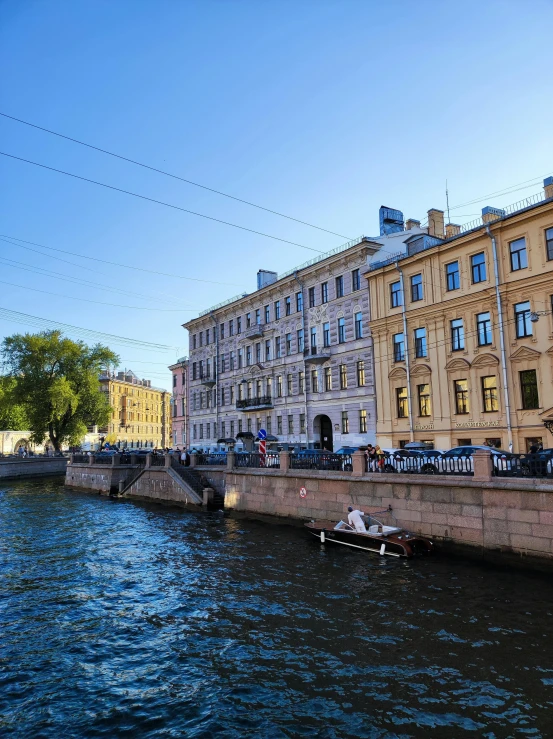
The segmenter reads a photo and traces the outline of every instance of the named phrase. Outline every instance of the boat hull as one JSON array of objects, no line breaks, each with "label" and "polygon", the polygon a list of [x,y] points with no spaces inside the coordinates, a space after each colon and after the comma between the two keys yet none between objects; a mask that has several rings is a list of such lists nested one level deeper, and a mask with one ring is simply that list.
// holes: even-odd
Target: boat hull
[{"label": "boat hull", "polygon": [[377,554],[395,557],[410,558],[414,556],[431,553],[433,548],[432,542],[422,537],[415,536],[403,531],[397,534],[391,534],[386,536],[363,533],[334,528],[335,524],[329,521],[316,521],[305,524],[310,534],[318,538],[321,543],[333,543]]}]

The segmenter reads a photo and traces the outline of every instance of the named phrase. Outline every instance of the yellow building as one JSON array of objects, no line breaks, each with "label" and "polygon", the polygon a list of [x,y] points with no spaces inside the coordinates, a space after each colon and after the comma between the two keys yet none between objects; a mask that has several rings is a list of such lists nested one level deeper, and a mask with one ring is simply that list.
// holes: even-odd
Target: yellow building
[{"label": "yellow building", "polygon": [[451,223],[444,227],[444,212],[430,210],[428,234],[417,234],[407,241],[407,252],[370,266],[366,274],[370,298],[370,324],[374,345],[377,406],[377,443],[384,448],[397,448],[409,441],[428,441],[440,450],[466,444],[491,444],[518,452],[526,452],[532,443],[542,442],[545,449],[553,446],[553,177],[544,181],[544,192],[504,210],[484,207],[481,219],[462,228]]},{"label": "yellow building", "polygon": [[116,373],[103,373],[99,379],[101,388],[108,396],[108,401],[112,409],[110,424],[98,430],[111,442],[127,448],[152,447],[164,448],[171,445],[170,392],[153,387],[149,380],[140,379],[131,371]]}]

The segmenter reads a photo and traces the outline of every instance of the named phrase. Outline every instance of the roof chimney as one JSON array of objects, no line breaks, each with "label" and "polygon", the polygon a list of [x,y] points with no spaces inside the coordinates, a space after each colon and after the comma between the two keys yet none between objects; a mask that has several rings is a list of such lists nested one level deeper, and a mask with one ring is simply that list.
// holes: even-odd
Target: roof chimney
[{"label": "roof chimney", "polygon": [[505,210],[500,209],[488,206],[482,209],[482,219],[483,223],[489,223],[498,219],[505,216],[506,214]]},{"label": "roof chimney", "polygon": [[543,186],[544,184],[544,188],[545,198],[548,199],[553,198],[553,177],[549,177],[545,179],[544,178]]},{"label": "roof chimney", "polygon": [[439,238],[443,238],[445,233],[444,224],[444,211],[436,209],[430,209],[428,212],[428,234]]},{"label": "roof chimney", "polygon": [[398,210],[389,208],[385,206],[381,206],[379,212],[380,234],[381,236],[403,231],[404,229],[404,217],[402,212]]},{"label": "roof chimney", "polygon": [[457,224],[449,223],[447,224],[446,225],[446,238],[451,238],[459,234],[461,229],[461,226]]},{"label": "roof chimney", "polygon": [[415,228],[420,228],[420,221],[415,219],[408,219],[406,223],[406,230],[411,230]]},{"label": "roof chimney", "polygon": [[257,290],[276,282],[278,278],[278,274],[276,272],[260,269],[257,274]]}]

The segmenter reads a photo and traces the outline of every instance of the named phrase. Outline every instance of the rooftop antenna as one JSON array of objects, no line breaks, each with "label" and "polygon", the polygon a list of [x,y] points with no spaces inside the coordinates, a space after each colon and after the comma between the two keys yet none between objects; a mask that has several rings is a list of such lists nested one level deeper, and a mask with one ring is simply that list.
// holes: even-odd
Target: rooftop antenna
[{"label": "rooftop antenna", "polygon": [[450,223],[450,211],[449,206],[448,187],[448,183],[446,178],[446,197],[447,209],[448,223]]}]

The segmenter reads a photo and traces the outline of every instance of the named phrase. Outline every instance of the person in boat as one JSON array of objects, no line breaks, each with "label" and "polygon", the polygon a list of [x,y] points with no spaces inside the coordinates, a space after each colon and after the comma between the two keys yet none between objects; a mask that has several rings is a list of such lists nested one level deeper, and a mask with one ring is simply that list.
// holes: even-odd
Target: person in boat
[{"label": "person in boat", "polygon": [[362,518],[365,514],[349,505],[348,510],[348,521],[349,525],[353,527],[358,533],[366,533],[366,528]]}]

